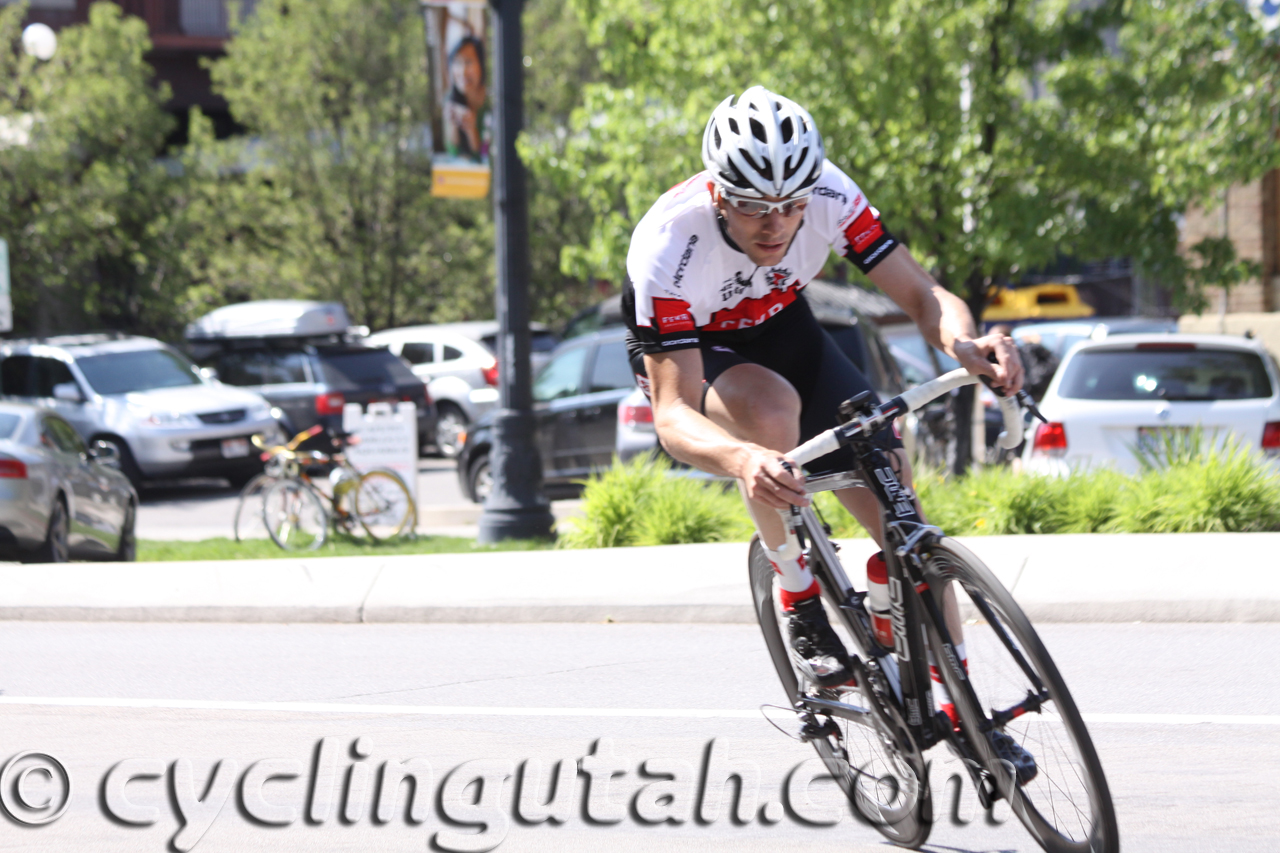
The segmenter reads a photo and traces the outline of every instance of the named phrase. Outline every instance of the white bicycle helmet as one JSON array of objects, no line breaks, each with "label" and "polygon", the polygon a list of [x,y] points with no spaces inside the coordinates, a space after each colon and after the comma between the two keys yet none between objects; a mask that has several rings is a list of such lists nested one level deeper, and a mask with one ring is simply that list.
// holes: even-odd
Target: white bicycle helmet
[{"label": "white bicycle helmet", "polygon": [[782,198],[808,195],[821,175],[824,161],[823,141],[809,113],[793,101],[755,85],[738,97],[730,96],[715,108],[703,134],[702,160],[715,180],[733,193],[749,197],[769,196]]}]

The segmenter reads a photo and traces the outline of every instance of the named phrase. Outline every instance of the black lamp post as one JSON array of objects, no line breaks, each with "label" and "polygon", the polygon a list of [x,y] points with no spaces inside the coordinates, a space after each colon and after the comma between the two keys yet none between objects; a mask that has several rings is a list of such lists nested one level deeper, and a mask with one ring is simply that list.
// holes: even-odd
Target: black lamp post
[{"label": "black lamp post", "polygon": [[534,440],[530,368],[528,215],[524,172],[514,144],[522,125],[522,0],[491,0],[494,40],[494,140],[492,152],[497,266],[496,313],[498,322],[499,408],[495,418],[490,462],[493,484],[479,523],[479,542],[518,538],[542,538],[554,536],[554,519],[542,490],[541,462]]}]

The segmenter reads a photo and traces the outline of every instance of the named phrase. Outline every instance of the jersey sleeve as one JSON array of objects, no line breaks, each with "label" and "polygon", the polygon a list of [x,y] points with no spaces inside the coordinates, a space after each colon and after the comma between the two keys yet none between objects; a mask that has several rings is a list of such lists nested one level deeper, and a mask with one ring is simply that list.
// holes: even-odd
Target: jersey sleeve
[{"label": "jersey sleeve", "polygon": [[625,318],[645,354],[656,354],[701,346],[701,338],[684,285],[685,278],[701,251],[706,251],[697,234],[680,235],[672,229],[662,229],[645,235],[638,227],[628,254],[627,267],[632,299],[624,301]]},{"label": "jersey sleeve", "polygon": [[890,234],[881,221],[879,211],[871,205],[856,183],[828,160],[819,183],[813,194],[824,203],[825,215],[820,215],[820,227],[825,226],[833,251],[850,261],[863,273],[869,272],[899,244],[897,238]]}]

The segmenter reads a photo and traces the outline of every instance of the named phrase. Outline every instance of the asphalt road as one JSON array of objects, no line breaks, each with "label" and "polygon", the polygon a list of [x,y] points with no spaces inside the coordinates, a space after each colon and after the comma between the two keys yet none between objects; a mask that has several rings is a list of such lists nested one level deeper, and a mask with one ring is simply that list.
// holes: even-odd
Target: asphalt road
[{"label": "asphalt road", "polygon": [[[138,519],[138,535],[145,539],[177,539],[192,540],[231,536],[238,494],[221,480],[206,479],[148,485],[142,490]],[[452,460],[429,458],[419,460],[418,488],[417,493],[422,523],[434,531],[462,533],[476,507],[463,494],[457,481],[456,466]]]},{"label": "asphalt road", "polygon": [[[773,728],[752,709],[781,698],[756,627],[727,625],[308,625],[2,623],[0,641],[9,652],[0,673],[0,760],[34,749],[60,760],[72,783],[66,813],[46,826],[23,827],[0,821],[0,850],[163,851],[174,837],[176,849],[294,851],[463,849],[517,851],[867,851],[889,849],[878,834],[839,812],[828,783],[815,782],[798,812],[811,820],[840,817],[836,826],[812,826],[780,810],[784,778],[811,753]],[[1280,625],[1111,625],[1045,625],[1041,631],[1087,717],[1112,787],[1126,851],[1272,851],[1280,844],[1280,684],[1270,673]],[[503,778],[535,758],[548,773],[554,761],[588,756],[594,748],[596,765],[618,756],[610,800],[579,790],[561,825],[511,822],[513,783]],[[978,819],[967,787],[952,810],[954,764],[941,749],[932,755],[937,817],[929,849],[936,851],[1034,851],[1037,847],[1016,820],[993,826]],[[711,754],[754,763],[759,771],[758,806],[743,825],[729,820],[727,803],[716,820],[647,825],[664,804],[683,815],[712,740]],[[61,777],[34,770],[15,788],[17,770],[46,759],[34,755],[0,773],[0,800],[22,790],[33,809],[10,805],[29,820],[61,802]],[[436,792],[413,823],[403,801],[375,819],[381,767],[416,772],[424,790]],[[451,837],[440,810],[485,826],[482,840]],[[648,787],[662,780],[639,772],[645,759],[649,770],[675,776],[669,801]],[[628,815],[624,804],[639,791],[652,803]],[[485,783],[460,790],[469,779],[488,775]]]}]

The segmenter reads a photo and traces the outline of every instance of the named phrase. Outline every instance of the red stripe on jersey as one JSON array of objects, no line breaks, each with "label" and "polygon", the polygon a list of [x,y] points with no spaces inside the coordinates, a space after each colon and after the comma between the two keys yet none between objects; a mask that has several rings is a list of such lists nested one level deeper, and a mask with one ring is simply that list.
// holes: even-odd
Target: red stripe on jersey
[{"label": "red stripe on jersey", "polygon": [[870,247],[873,242],[884,234],[882,224],[872,208],[868,205],[845,231],[846,238],[855,253],[860,254]]},{"label": "red stripe on jersey", "polygon": [[695,324],[691,313],[689,304],[683,300],[671,298],[654,298],[653,302],[655,313],[653,324],[663,334],[674,332],[686,332],[695,330]]},{"label": "red stripe on jersey", "polygon": [[724,331],[747,328],[758,325],[775,315],[796,299],[800,284],[798,280],[788,287],[780,290],[773,290],[765,296],[758,298],[748,298],[731,307],[715,312],[704,328],[710,331]]}]

